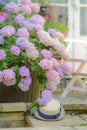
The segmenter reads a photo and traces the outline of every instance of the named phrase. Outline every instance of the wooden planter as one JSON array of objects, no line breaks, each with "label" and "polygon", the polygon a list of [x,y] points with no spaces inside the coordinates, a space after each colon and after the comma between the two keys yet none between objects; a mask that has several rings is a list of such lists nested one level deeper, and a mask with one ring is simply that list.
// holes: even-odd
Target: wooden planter
[{"label": "wooden planter", "polygon": [[36,79],[36,75],[34,74],[32,74],[33,80],[31,85],[29,91],[25,92],[22,92],[20,89],[16,89],[12,86],[8,87],[3,85],[4,84],[0,84],[0,103],[15,102],[31,102],[38,98],[44,87],[45,86],[40,85]]}]

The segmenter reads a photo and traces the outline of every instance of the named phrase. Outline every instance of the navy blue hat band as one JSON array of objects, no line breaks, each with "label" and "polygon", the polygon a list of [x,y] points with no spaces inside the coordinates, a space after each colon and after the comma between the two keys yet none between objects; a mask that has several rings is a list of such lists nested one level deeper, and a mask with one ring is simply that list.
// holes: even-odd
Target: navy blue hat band
[{"label": "navy blue hat band", "polygon": [[60,112],[58,114],[54,115],[48,115],[44,114],[38,110],[38,112],[39,116],[45,119],[56,119],[60,116],[61,110],[60,108]]}]

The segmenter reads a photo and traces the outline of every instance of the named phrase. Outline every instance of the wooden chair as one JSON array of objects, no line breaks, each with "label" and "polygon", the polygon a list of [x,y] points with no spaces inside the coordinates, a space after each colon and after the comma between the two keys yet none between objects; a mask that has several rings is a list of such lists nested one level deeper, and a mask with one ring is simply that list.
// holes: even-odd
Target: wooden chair
[{"label": "wooden chair", "polygon": [[[76,63],[80,63],[80,64],[75,72],[72,73],[72,77],[70,81],[68,83],[61,96],[62,98],[66,97],[69,92],[69,91],[73,90],[74,91],[87,92],[87,86],[81,78],[83,77],[81,76],[87,77],[87,73],[82,73],[82,71],[87,63],[87,60],[83,59],[71,58],[71,59],[67,61],[69,62]],[[76,81],[78,82],[80,86],[76,86],[74,85]],[[67,47],[69,50],[70,45],[69,43],[69,47]]]}]

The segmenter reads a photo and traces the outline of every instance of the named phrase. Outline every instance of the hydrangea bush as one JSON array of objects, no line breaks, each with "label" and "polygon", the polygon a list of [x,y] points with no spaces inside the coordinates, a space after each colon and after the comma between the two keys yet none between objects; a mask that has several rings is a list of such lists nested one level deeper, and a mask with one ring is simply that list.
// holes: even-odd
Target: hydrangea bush
[{"label": "hydrangea bush", "polygon": [[[44,30],[45,19],[41,16],[38,14],[40,10],[40,8],[38,4],[34,4],[29,0],[20,0],[20,4],[19,7],[16,3],[12,2],[8,3],[4,8],[5,12],[5,14],[3,14],[3,21],[0,17],[0,83],[1,83],[7,87],[8,87],[12,86],[20,89],[23,91],[28,91],[30,86],[33,81],[33,77],[30,76],[32,72],[36,74],[37,76],[38,83],[46,85],[45,86],[45,88],[53,92],[57,87],[61,80],[64,76],[64,74],[70,74],[71,72],[71,68],[65,61],[65,60],[70,58],[70,57],[67,53],[63,44],[61,44],[61,38],[63,42],[64,40],[64,36],[62,35],[54,29],[52,28],[49,29],[48,32]],[[39,99],[39,102],[43,102],[43,99]],[[44,95],[42,94],[44,98],[45,99]]]}]

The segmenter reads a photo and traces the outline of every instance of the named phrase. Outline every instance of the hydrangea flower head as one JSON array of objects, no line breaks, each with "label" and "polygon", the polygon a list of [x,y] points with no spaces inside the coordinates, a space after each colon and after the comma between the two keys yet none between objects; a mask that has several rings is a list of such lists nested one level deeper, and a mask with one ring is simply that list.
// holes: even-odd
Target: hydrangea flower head
[{"label": "hydrangea flower head", "polygon": [[31,0],[20,0],[20,3],[23,5],[31,4]]},{"label": "hydrangea flower head", "polygon": [[46,98],[49,102],[51,100],[52,96],[52,95],[51,91],[47,90],[44,90],[41,95],[42,98]]},{"label": "hydrangea flower head", "polygon": [[26,28],[22,27],[23,28],[19,28],[17,32],[17,34],[19,37],[23,37],[28,38],[29,36],[29,34]]},{"label": "hydrangea flower head", "polygon": [[22,25],[22,24],[24,20],[24,16],[22,14],[18,14],[17,17],[16,15],[14,19],[15,21],[18,25]]},{"label": "hydrangea flower head", "polygon": [[4,60],[6,58],[6,54],[5,51],[0,49],[0,61]]},{"label": "hydrangea flower head", "polygon": [[39,13],[40,9],[40,6],[38,4],[34,4],[32,3],[30,7],[31,7],[32,11],[35,13]]},{"label": "hydrangea flower head", "polygon": [[5,40],[4,39],[1,35],[0,37],[0,44],[3,45]]},{"label": "hydrangea flower head", "polygon": [[48,101],[47,98],[39,98],[38,100],[38,104],[42,106],[45,106],[46,105]]},{"label": "hydrangea flower head", "polygon": [[15,28],[12,26],[8,26],[8,25],[4,27],[0,30],[1,35],[4,36],[10,37],[11,36],[15,34],[16,32]]},{"label": "hydrangea flower head", "polygon": [[46,50],[48,49],[45,49],[41,50],[41,55],[45,58],[49,59],[53,56],[52,55],[51,51]]},{"label": "hydrangea flower head", "polygon": [[27,15],[30,14],[31,14],[32,11],[29,5],[23,5],[21,8],[22,12]]},{"label": "hydrangea flower head", "polygon": [[9,12],[17,13],[18,11],[18,7],[16,3],[12,2],[8,3],[5,7],[5,10]]},{"label": "hydrangea flower head", "polygon": [[13,55],[17,55],[18,56],[19,55],[21,51],[19,47],[18,46],[14,46],[14,44],[10,49],[10,50]]},{"label": "hydrangea flower head", "polygon": [[19,75],[23,77],[27,77],[25,76],[29,77],[30,75],[30,70],[25,66],[21,66],[23,67],[20,67],[19,71]]}]

